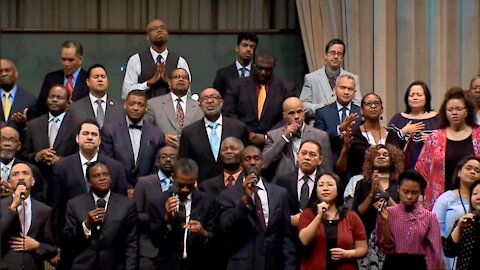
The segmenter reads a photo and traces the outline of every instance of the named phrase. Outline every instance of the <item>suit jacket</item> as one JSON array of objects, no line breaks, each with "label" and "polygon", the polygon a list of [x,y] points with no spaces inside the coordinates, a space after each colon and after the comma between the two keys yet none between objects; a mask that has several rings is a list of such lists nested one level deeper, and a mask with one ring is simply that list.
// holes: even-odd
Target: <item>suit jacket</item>
[{"label": "suit jacket", "polygon": [[128,126],[125,118],[121,118],[109,123],[105,124],[101,130],[102,142],[100,148],[101,153],[121,162],[127,173],[127,180],[130,188],[134,187],[138,177],[149,175],[153,171],[155,159],[159,149],[164,145],[164,133],[147,121],[143,120],[142,134],[141,136],[139,152],[136,164],[135,164]]},{"label": "suit jacket", "polygon": [[[64,226],[65,222],[66,205],[69,200],[81,194],[88,193],[89,191],[86,179],[84,176],[79,152],[62,159],[53,166],[53,173],[54,177],[50,181],[47,193],[46,202],[53,208],[53,215],[54,227],[57,233],[57,240],[60,240],[62,230]],[[106,156],[99,153],[97,160],[104,162],[109,168],[112,182],[111,187],[112,192],[118,193],[123,195],[127,195],[127,180],[125,171],[121,163]]]},{"label": "suit jacket", "polygon": [[25,90],[23,88],[17,87],[15,97],[11,106],[10,114],[6,120],[3,113],[3,102],[2,105],[2,109],[0,115],[0,122],[6,122],[8,126],[15,128],[18,132],[22,131],[20,127],[12,120],[12,114],[19,112],[23,112],[25,108],[28,108],[28,115],[30,115],[31,108],[35,105],[36,99],[35,97]]},{"label": "suit jacket", "polygon": [[[79,123],[83,122],[84,120],[89,119],[96,120],[95,113],[93,109],[89,95],[86,96],[71,104],[69,110],[75,117]],[[124,117],[125,113],[124,112],[123,103],[119,100],[114,98],[107,94],[107,98],[106,107],[105,113],[104,124],[120,118]]]},{"label": "suit jacket", "polygon": [[22,231],[19,216],[16,212],[11,211],[9,208],[14,198],[10,196],[0,200],[0,209],[1,213],[0,218],[1,246],[1,257],[0,261],[1,269],[44,269],[43,261],[52,259],[57,253],[57,249],[54,245],[55,240],[53,232],[51,216],[51,208],[40,202],[32,199],[31,211],[32,215],[31,225],[28,231],[27,235],[39,242],[40,246],[38,250],[34,252],[17,252],[12,250],[8,242],[12,236],[19,237]]},{"label": "suit jacket", "polygon": [[156,196],[163,192],[161,188],[160,179],[157,173],[149,175],[139,178],[135,186],[135,190],[134,194],[135,202],[138,214],[139,224],[138,230],[139,240],[139,252],[141,257],[145,257],[153,259],[158,255],[158,248],[154,247],[150,238],[150,221],[148,209],[148,205],[152,202],[152,196]]},{"label": "suit jacket", "polygon": [[[154,194],[152,197],[152,202],[149,206],[150,222],[150,236],[153,244],[160,249],[157,269],[182,269],[180,266],[180,259],[183,253],[184,231],[183,225],[179,219],[175,217],[169,227],[165,221],[166,210],[165,209],[165,204],[171,194],[168,192]],[[187,236],[187,264],[196,269],[211,269],[210,265],[216,258],[211,251],[211,246],[214,240],[216,221],[216,206],[212,197],[200,191],[193,190],[191,194],[191,205],[190,220],[195,220],[200,222],[209,235],[205,238],[189,232]]]},{"label": "suit jacket", "polygon": [[[182,130],[176,118],[175,110],[170,93],[164,95],[152,98],[148,100],[148,110],[144,118],[150,121],[162,131],[166,134],[180,135]],[[203,113],[199,106],[199,102],[187,97],[186,107],[185,112],[184,123],[183,128],[198,120],[203,118]]]},{"label": "suit jacket", "polygon": [[[50,88],[54,85],[59,84],[64,85],[64,81],[65,75],[62,69],[48,73],[45,77],[36,103],[34,117],[37,117],[48,112],[48,109],[46,105],[46,102]],[[76,101],[88,95],[89,89],[86,83],[87,73],[82,67],[78,74],[77,80],[76,80],[71,99],[72,101]]]},{"label": "suit jacket", "polygon": [[[331,87],[327,76],[325,70],[325,65],[322,68],[313,72],[306,74],[304,79],[304,83],[300,97],[303,102],[305,109],[305,113],[310,117],[314,117],[316,110],[325,106],[330,102],[337,100],[334,92],[333,92]],[[359,106],[362,98],[361,90],[359,81],[358,76],[345,70],[341,68],[339,76],[344,75],[349,75],[355,78],[356,90],[355,96],[353,102]]]},{"label": "suit jacket", "polygon": [[255,207],[251,201],[246,205],[242,202],[243,190],[242,185],[237,185],[220,193],[218,200],[220,217],[220,225],[223,232],[230,239],[228,249],[229,253],[227,267],[228,270],[235,269],[241,270],[246,269],[261,269],[270,270],[295,269],[295,259],[294,248],[291,236],[290,223],[290,214],[287,191],[283,188],[267,182],[263,180],[267,193],[269,208],[269,220],[265,231],[261,228],[256,214]]},{"label": "suit jacket", "polygon": [[[337,107],[337,103],[336,102],[316,110],[315,117],[315,122],[314,127],[318,129],[326,131],[329,135],[334,163],[337,159],[339,154],[342,147],[343,141],[337,133],[337,126],[341,124]],[[359,116],[352,127],[352,129],[361,125],[361,110],[359,106],[352,104],[350,114],[357,113]]]},{"label": "suit jacket", "polygon": [[[263,150],[263,155],[264,167],[272,173],[274,171],[274,177],[288,173],[296,170],[296,163],[292,148],[292,142],[287,143],[282,136],[285,127],[282,127],[268,132],[267,137],[266,144]],[[313,140],[319,143],[322,148],[323,161],[320,167],[323,171],[333,171],[333,162],[329,138],[327,133],[321,130],[319,130],[305,124],[303,132],[301,136],[301,141],[303,142],[307,140]]]},{"label": "suit jacket", "polygon": [[[211,196],[216,198],[220,193],[227,189],[225,185],[223,171],[222,172],[222,173],[218,175],[203,181],[199,184],[199,190],[203,191]],[[242,180],[244,179],[244,175],[242,171],[234,185],[242,185]]]},{"label": "suit jacket", "polygon": [[223,98],[224,97],[226,93],[229,84],[231,80],[238,79],[239,75],[235,62],[225,67],[218,69],[216,73],[216,76],[213,83],[213,88],[217,89]]},{"label": "suit jacket", "polygon": [[283,122],[282,111],[282,106],[283,102],[286,98],[295,96],[295,88],[293,84],[273,76],[269,84],[263,110],[260,120],[258,118],[258,109],[257,105],[258,101],[257,86],[253,76],[246,78],[241,78],[231,81],[224,98],[224,104],[222,110],[223,114],[228,117],[236,118],[245,123],[251,132],[265,134],[277,124]]},{"label": "suit jacket", "polygon": [[67,205],[66,218],[66,223],[63,232],[63,237],[64,243],[62,247],[62,255],[65,249],[68,254],[73,254],[72,263],[69,269],[138,269],[138,249],[137,226],[137,214],[134,202],[126,197],[115,193],[111,193],[108,203],[104,221],[99,230],[94,226],[92,229],[92,235],[87,238],[84,233],[82,224],[90,211],[96,208],[92,193],[84,193],[70,200]]},{"label": "suit jacket", "polygon": [[[179,158],[191,158],[197,163],[199,167],[198,182],[200,183],[204,180],[222,173],[223,169],[219,159],[215,160],[208,137],[204,119],[203,118],[188,126],[183,128],[180,139]],[[242,141],[246,146],[248,142],[248,133],[246,125],[236,119],[222,117],[222,128],[221,141],[228,137],[234,137]],[[220,155],[220,151],[219,149],[218,158]]]}]

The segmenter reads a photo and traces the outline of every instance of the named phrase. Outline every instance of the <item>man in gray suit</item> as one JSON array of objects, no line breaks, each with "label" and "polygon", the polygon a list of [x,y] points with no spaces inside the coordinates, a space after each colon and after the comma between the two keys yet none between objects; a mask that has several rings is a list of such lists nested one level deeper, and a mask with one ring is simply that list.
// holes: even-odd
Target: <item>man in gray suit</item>
[{"label": "man in gray suit", "polygon": [[289,173],[295,170],[297,161],[296,159],[301,143],[306,140],[314,140],[322,146],[323,162],[320,167],[324,171],[333,171],[333,163],[332,156],[328,134],[321,130],[316,129],[304,123],[305,117],[304,108],[301,100],[295,97],[290,97],[283,102],[283,116],[286,126],[272,130],[267,133],[267,137],[266,144],[263,150],[264,166],[271,176],[270,178]]},{"label": "man in gray suit", "polygon": [[183,128],[188,125],[203,118],[203,113],[198,102],[190,98],[187,94],[190,84],[188,72],[182,68],[175,68],[171,74],[170,86],[171,92],[161,96],[152,98],[148,100],[148,110],[145,117],[161,130],[165,133],[165,140],[166,144],[174,146],[178,148],[179,144],[179,136]]},{"label": "man in gray suit", "polygon": [[315,115],[316,110],[336,101],[335,93],[332,89],[334,88],[337,78],[341,75],[347,74],[355,78],[356,92],[354,100],[355,105],[359,105],[362,97],[358,76],[343,69],[342,66],[346,51],[346,47],[343,41],[339,39],[332,39],[326,44],[324,57],[325,61],[325,65],[320,69],[305,75],[303,88],[299,98],[304,102],[305,111],[307,118],[312,119]]},{"label": "man in gray suit", "polygon": [[124,110],[122,105],[123,103],[117,99],[115,99],[107,93],[109,85],[107,74],[105,67],[99,64],[94,64],[88,69],[86,82],[89,88],[89,95],[78,100],[70,106],[70,110],[78,121],[80,123],[87,119],[96,120],[99,124],[101,128],[105,122],[107,123],[124,116]]}]

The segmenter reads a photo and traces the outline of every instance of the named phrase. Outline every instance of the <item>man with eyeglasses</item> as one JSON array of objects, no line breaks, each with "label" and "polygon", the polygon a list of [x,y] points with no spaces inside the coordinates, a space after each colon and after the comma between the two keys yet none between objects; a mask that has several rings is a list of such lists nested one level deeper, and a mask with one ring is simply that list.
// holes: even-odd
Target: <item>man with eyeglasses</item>
[{"label": "man with eyeglasses", "polygon": [[141,52],[134,54],[128,61],[122,89],[122,98],[125,99],[131,90],[139,90],[146,91],[147,99],[165,94],[169,92],[169,80],[168,76],[176,68],[182,68],[187,71],[190,81],[191,77],[188,64],[185,59],[172,51],[168,50],[167,45],[169,37],[168,29],[165,23],[161,20],[157,19],[153,19],[146,25],[146,38],[150,43],[150,48]]},{"label": "man with eyeglasses", "polygon": [[336,102],[316,110],[314,127],[325,131],[328,133],[331,145],[334,164],[337,159],[342,148],[343,141],[342,137],[345,132],[349,131],[353,128],[359,126],[361,122],[361,112],[360,107],[353,103],[353,100],[356,95],[355,78],[347,74],[338,76],[336,84],[333,90],[335,92]]},{"label": "man with eyeglasses", "polygon": [[236,119],[230,118],[223,116],[221,112],[223,104],[223,100],[220,94],[216,89],[210,88],[206,88],[200,94],[200,107],[203,112],[204,117],[182,130],[180,142],[179,156],[182,158],[192,158],[199,166],[198,182],[200,183],[204,180],[222,174],[223,170],[219,156],[220,154],[220,145],[223,140],[228,137],[234,137],[240,140],[246,145],[248,142],[248,133],[246,124]]},{"label": "man with eyeglasses", "polygon": [[304,103],[307,118],[313,120],[316,110],[336,101],[336,94],[333,89],[339,76],[347,74],[351,76],[355,79],[355,95],[353,100],[356,105],[360,105],[361,98],[362,98],[358,76],[342,68],[343,63],[346,51],[346,47],[343,41],[339,39],[332,39],[326,44],[324,56],[325,64],[322,68],[305,75],[304,82],[300,98]]},{"label": "man with eyeglasses", "polygon": [[179,139],[182,129],[194,122],[201,119],[203,115],[202,111],[199,106],[198,101],[193,100],[187,93],[190,86],[188,71],[182,68],[175,68],[172,72],[169,84],[171,92],[161,96],[148,100],[148,110],[145,117],[161,130],[161,131],[165,133],[165,141],[167,145],[171,145],[177,148],[179,147]]}]

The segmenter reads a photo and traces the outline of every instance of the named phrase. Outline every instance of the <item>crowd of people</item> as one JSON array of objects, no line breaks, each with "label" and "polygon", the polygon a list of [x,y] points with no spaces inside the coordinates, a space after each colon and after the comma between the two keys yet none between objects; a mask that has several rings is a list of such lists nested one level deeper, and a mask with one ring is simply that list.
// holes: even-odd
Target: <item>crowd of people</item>
[{"label": "crowd of people", "polygon": [[[414,81],[405,89],[405,111],[397,114],[383,126],[384,103],[379,95],[372,92],[361,95],[359,76],[342,69],[347,47],[341,39],[333,39],[325,46],[323,67],[306,75],[299,98],[293,84],[274,75],[275,56],[267,51],[257,51],[258,37],[253,33],[240,33],[237,38],[235,62],[218,70],[211,86],[199,91],[190,87],[192,73],[185,58],[168,48],[169,30],[162,20],[154,19],[147,23],[146,34],[150,47],[129,57],[121,93],[122,100],[116,99],[109,88],[107,68],[98,63],[85,70],[82,66],[84,47],[77,41],[66,41],[61,46],[60,57],[62,69],[46,74],[37,98],[16,84],[20,75],[13,60],[2,56],[0,66],[2,108],[0,153],[1,191],[0,211],[1,269],[173,269],[291,270],[298,269],[480,269],[480,222],[480,75],[474,76],[468,89],[454,87],[448,90],[437,114],[432,107],[430,89],[424,81]],[[192,97],[192,92],[198,92],[198,100]]]}]

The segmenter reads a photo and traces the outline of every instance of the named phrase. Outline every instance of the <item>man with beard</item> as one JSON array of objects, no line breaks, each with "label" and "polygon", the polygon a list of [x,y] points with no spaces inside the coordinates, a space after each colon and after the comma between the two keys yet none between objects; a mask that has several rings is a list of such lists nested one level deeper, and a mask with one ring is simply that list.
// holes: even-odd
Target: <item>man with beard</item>
[{"label": "man with beard", "polygon": [[146,92],[147,99],[165,94],[169,92],[169,80],[168,76],[176,68],[183,68],[187,73],[191,82],[191,76],[187,62],[184,58],[167,49],[167,44],[169,37],[169,33],[166,24],[161,20],[157,19],[153,19],[146,25],[146,38],[150,43],[150,48],[146,50],[133,55],[128,61],[122,89],[122,98],[125,99],[131,90],[141,90]]},{"label": "man with beard", "polygon": [[143,270],[151,270],[155,269],[154,264],[154,259],[158,254],[158,248],[154,247],[149,236],[150,232],[150,221],[148,211],[148,206],[152,201],[152,197],[168,190],[173,183],[172,176],[173,169],[178,157],[177,149],[171,146],[165,146],[160,149],[156,158],[156,165],[159,169],[157,173],[139,178],[135,187],[134,197],[139,219],[139,228],[138,232],[139,236],[139,251],[140,257],[139,264],[139,268]]},{"label": "man with beard", "polygon": [[[10,188],[7,181],[9,178],[11,170],[14,165],[18,163],[26,163],[16,157],[16,153],[19,152],[22,146],[20,139],[19,133],[13,127],[5,126],[0,129],[1,138],[0,145],[0,181],[1,179],[0,188],[0,194],[5,195],[10,195],[14,190]],[[32,171],[33,175],[37,182],[37,184],[32,188],[31,193],[32,197],[40,201],[43,201],[42,188],[43,177],[40,171],[36,166],[32,164],[28,164]]]},{"label": "man with beard", "polygon": [[240,33],[237,37],[237,44],[235,48],[236,54],[236,61],[233,63],[227,66],[217,70],[216,76],[213,83],[213,88],[217,89],[223,98],[225,94],[230,81],[234,79],[241,78],[249,77],[251,73],[252,68],[252,62],[255,50],[258,44],[258,38],[255,33]]},{"label": "man with beard", "polygon": [[25,127],[28,109],[34,105],[36,100],[29,92],[17,86],[16,81],[18,76],[18,72],[13,61],[5,58],[0,58],[0,84],[1,90],[0,94],[2,102],[2,113],[0,113],[0,122],[5,122],[10,126],[20,131]]},{"label": "man with beard", "polygon": [[146,115],[146,119],[150,121],[162,131],[166,134],[165,139],[166,144],[174,146],[178,149],[179,143],[178,138],[183,128],[196,121],[202,118],[202,112],[197,101],[193,100],[187,93],[190,86],[190,82],[187,70],[180,68],[175,68],[172,72],[169,84],[171,92],[162,96],[156,97],[148,100],[148,105],[149,109]]},{"label": "man with beard", "polygon": [[238,120],[221,116],[221,112],[223,101],[219,92],[212,88],[206,88],[200,94],[200,107],[203,111],[204,117],[200,120],[183,129],[180,141],[180,145],[179,154],[180,158],[191,158],[200,166],[198,178],[199,183],[206,179],[222,174],[222,169],[220,159],[218,158],[220,151],[220,145],[223,140],[228,137],[234,137],[246,144],[248,140],[248,133],[246,125]]}]

